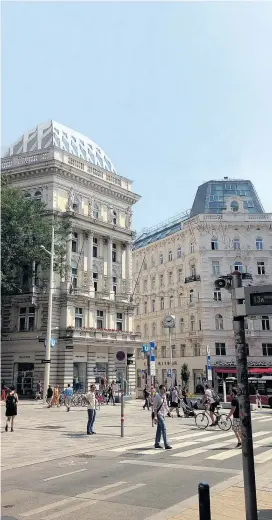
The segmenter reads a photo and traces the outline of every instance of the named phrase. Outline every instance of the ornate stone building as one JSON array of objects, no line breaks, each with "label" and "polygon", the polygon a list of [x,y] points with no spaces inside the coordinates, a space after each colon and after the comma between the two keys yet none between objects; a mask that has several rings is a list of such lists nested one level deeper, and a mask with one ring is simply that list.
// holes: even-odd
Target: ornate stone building
[{"label": "ornate stone building", "polygon": [[[116,352],[121,349],[130,354],[133,361],[136,346],[141,340],[140,335],[133,332],[133,307],[131,300],[132,262],[131,258],[132,230],[132,206],[140,199],[132,190],[132,182],[126,178],[118,175],[112,163],[100,147],[88,138],[54,121],[49,121],[24,134],[8,151],[2,162],[2,170],[10,179],[14,186],[24,191],[26,196],[31,196],[44,201],[50,211],[69,215],[73,228],[67,239],[67,254],[68,276],[64,279],[55,273],[54,280],[52,337],[57,341],[51,353],[51,383],[63,386],[70,382],[85,390],[88,384],[106,377],[110,382],[118,377],[115,365]],[[15,295],[7,301],[2,314],[2,377],[8,383],[14,382],[20,393],[28,393],[35,388],[36,381],[43,378],[44,341],[47,324],[47,285],[28,279],[28,288],[22,295]],[[135,386],[135,364],[130,364],[126,369],[125,377],[132,391]]]},{"label": "ornate stone building", "polygon": [[[206,358],[207,346],[210,346],[214,379],[235,375],[235,354],[231,299],[228,291],[215,289],[214,282],[218,276],[228,274],[235,269],[253,274],[253,282],[244,281],[256,285],[272,283],[272,215],[265,213],[250,181],[242,180],[231,180],[227,178],[221,181],[211,181],[199,187],[191,211],[156,227],[142,232],[135,241],[133,255],[133,278],[136,285],[135,297],[137,305],[135,320],[135,330],[143,335],[143,342],[155,341],[157,345],[157,378],[159,382],[164,382],[171,364],[168,331],[161,325],[166,314],[175,315],[177,325],[173,331],[171,343],[172,355],[172,367],[176,376],[177,384],[181,382],[181,368],[184,362],[188,364],[190,372],[190,390],[195,391],[196,387],[206,375]],[[257,319],[247,321],[246,337],[248,342],[249,364],[252,374],[260,372],[260,366],[264,373],[272,372],[272,316],[264,316]],[[147,367],[139,348],[136,361],[137,371],[137,386],[141,387],[143,380],[143,372]]]}]

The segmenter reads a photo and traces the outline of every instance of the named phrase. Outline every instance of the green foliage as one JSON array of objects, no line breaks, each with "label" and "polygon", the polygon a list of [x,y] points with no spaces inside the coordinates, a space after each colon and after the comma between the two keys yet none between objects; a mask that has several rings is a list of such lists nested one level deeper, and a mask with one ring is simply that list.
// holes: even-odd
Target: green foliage
[{"label": "green foliage", "polygon": [[188,364],[184,363],[181,368],[181,379],[185,387],[187,388],[190,377],[190,372],[188,366]]},{"label": "green foliage", "polygon": [[2,183],[1,206],[1,253],[2,258],[1,273],[1,284],[2,296],[18,293],[22,292],[22,272],[28,273],[31,279],[33,262],[40,266],[42,271],[47,270],[50,260],[50,256],[41,248],[41,244],[50,251],[51,246],[52,225],[54,221],[55,233],[55,270],[63,274],[65,269],[66,239],[70,226],[70,222],[65,218],[49,215],[46,206],[43,202],[27,197],[19,190],[9,185],[4,177]]}]

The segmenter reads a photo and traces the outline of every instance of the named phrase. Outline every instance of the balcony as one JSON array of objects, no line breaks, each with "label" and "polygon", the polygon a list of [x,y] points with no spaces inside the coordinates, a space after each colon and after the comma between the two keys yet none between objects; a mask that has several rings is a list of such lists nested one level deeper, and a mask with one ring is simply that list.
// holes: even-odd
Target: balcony
[{"label": "balcony", "polygon": [[200,275],[192,275],[188,277],[185,277],[185,283],[189,283],[194,282],[201,281],[201,279]]},{"label": "balcony", "polygon": [[103,341],[107,340],[119,342],[121,341],[136,342],[141,342],[141,333],[138,332],[122,331],[114,329],[101,329],[84,327],[80,328],[68,327],[64,330],[60,331],[60,339],[76,339],[74,340],[82,339],[86,339],[92,341]]}]

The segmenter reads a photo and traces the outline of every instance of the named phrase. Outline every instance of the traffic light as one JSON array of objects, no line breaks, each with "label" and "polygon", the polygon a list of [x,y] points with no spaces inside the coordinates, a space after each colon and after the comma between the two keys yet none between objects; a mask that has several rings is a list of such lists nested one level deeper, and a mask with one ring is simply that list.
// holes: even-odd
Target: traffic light
[{"label": "traffic light", "polygon": [[134,362],[132,358],[134,354],[132,353],[127,353],[127,366],[132,365],[130,364],[134,364]]}]

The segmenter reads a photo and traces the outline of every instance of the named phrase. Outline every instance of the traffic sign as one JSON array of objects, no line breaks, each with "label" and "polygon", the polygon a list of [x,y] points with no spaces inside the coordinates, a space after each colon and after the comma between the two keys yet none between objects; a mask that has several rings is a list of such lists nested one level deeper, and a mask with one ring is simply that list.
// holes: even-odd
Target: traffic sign
[{"label": "traffic sign", "polygon": [[246,315],[250,316],[270,315],[272,314],[272,285],[264,285],[262,286],[253,286],[245,287],[244,289],[245,305],[245,309]]},{"label": "traffic sign", "polygon": [[[56,340],[55,338],[51,338],[50,343],[50,347],[53,348],[54,348],[56,344]],[[46,338],[44,341],[44,345],[46,348]]]},{"label": "traffic sign", "polygon": [[167,377],[172,377],[172,371],[170,368],[167,372]]},{"label": "traffic sign", "polygon": [[211,347],[207,346],[207,377],[208,381],[212,381],[212,370],[211,363],[210,348]]},{"label": "traffic sign", "polygon": [[142,349],[141,351],[145,353],[148,353],[149,351],[149,344],[142,344]]},{"label": "traffic sign", "polygon": [[115,364],[116,368],[121,369],[126,367],[126,353],[123,351],[117,351],[116,353],[115,360]]},{"label": "traffic sign", "polygon": [[151,376],[155,376],[156,374],[156,364],[155,360],[151,361],[153,360],[150,360],[150,374]]}]

